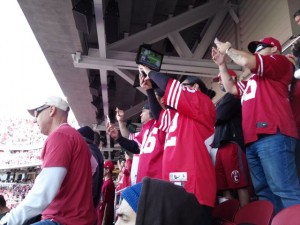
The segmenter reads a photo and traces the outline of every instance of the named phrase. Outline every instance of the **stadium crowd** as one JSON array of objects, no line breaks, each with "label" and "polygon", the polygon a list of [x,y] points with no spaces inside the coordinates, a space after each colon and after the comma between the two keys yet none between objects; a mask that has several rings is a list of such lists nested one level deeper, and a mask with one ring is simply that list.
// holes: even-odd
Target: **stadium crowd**
[{"label": "stadium crowd", "polygon": [[41,134],[37,126],[34,124],[32,119],[24,118],[0,118],[0,149],[2,147],[19,150],[33,148],[33,146],[37,146],[41,147],[45,139],[45,136]]},{"label": "stadium crowd", "polygon": [[6,204],[9,209],[15,208],[25,197],[29,191],[31,189],[32,185],[31,181],[28,181],[28,183],[16,184],[0,184],[0,195],[2,195],[6,200]]},{"label": "stadium crowd", "polygon": [[41,164],[41,157],[40,159],[41,152],[41,148],[38,149],[24,150],[23,151],[19,150],[11,151],[7,153],[1,153],[0,156],[0,167],[1,169],[10,168],[15,168],[24,166],[39,165]]}]

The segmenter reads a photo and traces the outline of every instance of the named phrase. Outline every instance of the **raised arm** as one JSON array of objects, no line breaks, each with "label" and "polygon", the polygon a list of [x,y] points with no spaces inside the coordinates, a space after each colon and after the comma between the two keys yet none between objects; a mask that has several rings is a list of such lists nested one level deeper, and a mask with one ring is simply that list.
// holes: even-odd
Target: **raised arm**
[{"label": "raised arm", "polygon": [[141,72],[139,77],[140,81],[140,85],[145,91],[146,89],[147,97],[148,95],[148,100],[152,114],[153,114],[153,118],[156,120],[158,120],[160,113],[162,110],[162,108],[157,99],[155,95],[154,90],[152,86],[151,80],[147,79],[143,75]]},{"label": "raised arm", "polygon": [[119,109],[120,108],[116,108],[116,118],[118,122],[120,131],[122,136],[126,138],[128,138],[130,133],[128,129],[127,130],[126,122],[124,120],[124,115],[125,115],[124,111]]},{"label": "raised arm", "polygon": [[234,81],[230,75],[229,75],[226,63],[225,64],[225,59],[226,55],[225,54],[221,54],[217,49],[213,47],[211,53],[213,61],[218,65],[220,74],[221,76],[222,82],[226,91],[234,95],[237,95],[238,92]]},{"label": "raised arm", "polygon": [[144,71],[146,73],[147,77],[144,79],[151,79],[161,90],[165,91],[169,78],[165,75],[161,73],[150,70],[149,68],[141,65],[139,65],[139,71]]},{"label": "raised arm", "polygon": [[240,66],[249,68],[251,70],[256,68],[256,60],[255,56],[251,53],[235,49],[232,47],[230,42],[222,42],[220,41],[216,38],[214,42],[216,44],[218,52],[219,52],[223,55],[227,54],[234,62],[235,63]]},{"label": "raised arm", "polygon": [[136,141],[132,140],[129,140],[121,135],[115,126],[111,124],[112,125],[108,125],[107,128],[106,132],[110,135],[110,137],[119,143],[121,147],[122,147],[128,151],[135,154],[139,153],[140,151],[139,147]]}]

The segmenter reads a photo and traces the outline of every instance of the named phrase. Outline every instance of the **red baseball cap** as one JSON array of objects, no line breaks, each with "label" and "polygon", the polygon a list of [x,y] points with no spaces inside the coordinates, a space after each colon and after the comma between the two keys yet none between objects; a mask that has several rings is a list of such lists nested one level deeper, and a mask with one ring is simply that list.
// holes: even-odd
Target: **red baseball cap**
[{"label": "red baseball cap", "polygon": [[[236,71],[230,70],[228,70],[228,74],[232,77],[236,77],[237,76],[235,72]],[[215,77],[213,78],[213,82],[219,82],[221,77],[220,73]]]},{"label": "red baseball cap", "polygon": [[272,37],[267,37],[258,41],[253,41],[248,44],[248,49],[251,53],[255,53],[257,51],[261,49],[257,49],[258,45],[262,44],[263,46],[263,44],[267,46],[272,47],[276,46],[278,50],[281,54],[282,48],[282,47],[279,41],[276,39]]},{"label": "red baseball cap", "polygon": [[112,172],[114,169],[114,165],[112,161],[110,160],[106,160],[104,163],[103,167],[106,168],[107,168]]}]

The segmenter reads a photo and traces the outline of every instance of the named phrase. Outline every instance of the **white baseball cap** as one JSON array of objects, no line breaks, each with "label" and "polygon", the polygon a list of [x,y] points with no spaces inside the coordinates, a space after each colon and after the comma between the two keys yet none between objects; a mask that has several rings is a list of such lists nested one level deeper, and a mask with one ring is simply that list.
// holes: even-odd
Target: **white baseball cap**
[{"label": "white baseball cap", "polygon": [[32,107],[29,109],[26,110],[30,113],[30,115],[34,116],[34,112],[39,108],[47,105],[50,106],[55,106],[55,107],[60,109],[64,111],[68,111],[69,110],[69,106],[67,102],[60,97],[56,96],[51,96],[46,99],[46,100],[41,102],[37,104],[36,103],[36,107]]}]

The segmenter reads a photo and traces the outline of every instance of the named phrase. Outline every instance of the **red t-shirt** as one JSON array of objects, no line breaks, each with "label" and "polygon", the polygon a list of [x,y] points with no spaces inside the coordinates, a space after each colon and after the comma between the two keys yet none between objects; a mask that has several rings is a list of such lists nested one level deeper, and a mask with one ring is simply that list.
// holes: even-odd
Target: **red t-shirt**
[{"label": "red t-shirt", "polygon": [[91,156],[89,149],[87,145],[79,133],[73,128],[66,124],[63,124],[47,137],[41,156],[43,161],[42,166],[43,168],[52,167],[63,167],[67,169],[67,173],[62,184],[53,200],[47,208],[43,211],[42,215],[43,219],[52,219],[57,222],[62,224],[93,225],[96,219],[96,212],[93,205],[92,190],[92,182],[90,158]]},{"label": "red t-shirt", "polygon": [[254,73],[251,78],[247,81],[238,82],[237,85],[239,93],[241,97],[242,105],[242,124],[245,141],[246,144],[256,141],[258,138],[258,134],[274,134],[278,132],[278,130],[285,135],[297,138],[298,136],[289,100],[289,94],[288,87],[292,80],[293,76],[293,69],[292,65],[286,57],[282,55],[271,55],[263,56],[256,53],[256,67],[252,72]]},{"label": "red t-shirt", "polygon": [[132,164],[132,158],[131,160],[130,158],[126,160],[125,165],[122,169],[122,174],[120,178],[119,179],[118,186],[116,187],[116,191],[122,190],[123,189],[129,186],[131,186],[131,180],[130,176]]},{"label": "red t-shirt", "polygon": [[200,204],[213,207],[215,205],[216,191],[216,182],[215,173],[211,158],[208,151],[213,140],[214,126],[216,115],[215,107],[209,97],[199,91],[192,90],[183,86],[176,80],[170,79],[167,85],[164,97],[166,104],[177,110],[169,110],[162,111],[159,120],[159,128],[167,132],[163,160],[163,179],[170,181],[176,184],[183,185],[187,192],[194,193]]}]

